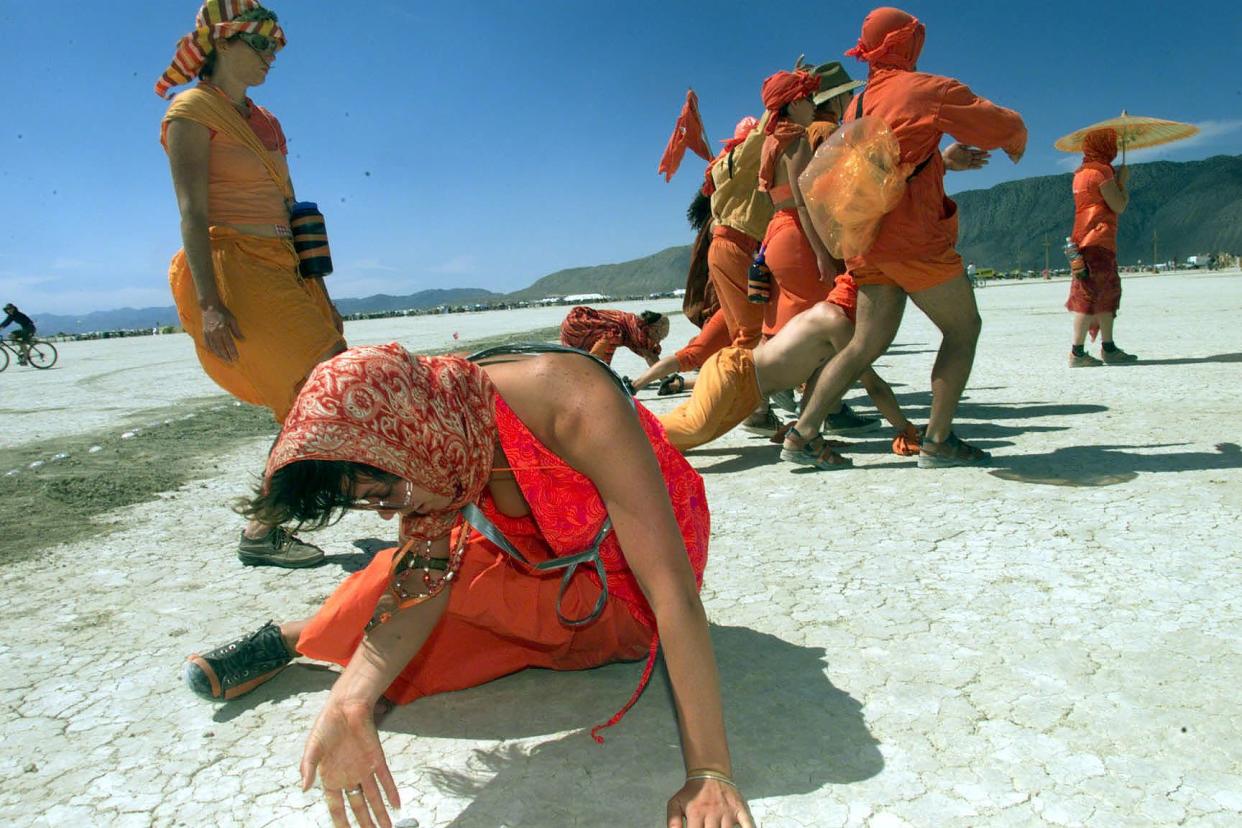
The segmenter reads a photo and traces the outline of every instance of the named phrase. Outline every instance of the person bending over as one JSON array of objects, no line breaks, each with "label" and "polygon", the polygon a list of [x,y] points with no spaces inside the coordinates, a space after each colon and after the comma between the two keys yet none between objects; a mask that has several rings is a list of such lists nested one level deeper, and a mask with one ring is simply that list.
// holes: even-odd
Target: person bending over
[{"label": "person bending over", "polygon": [[745,802],[732,779],[716,665],[699,594],[711,528],[702,479],[666,440],[657,420],[623,391],[618,380],[595,360],[575,352],[469,362],[458,357],[416,357],[394,343],[353,349],[313,369],[271,452],[265,481],[246,511],[264,520],[322,525],[347,509],[373,509],[386,518],[400,516],[403,546],[379,552],[367,568],[349,577],[312,618],[262,628],[251,635],[187,661],[186,678],[194,692],[213,698],[234,698],[274,676],[297,653],[344,666],[306,742],[301,768],[304,789],[319,779],[335,826],[348,825],[347,805],[360,824],[390,825],[386,805],[400,806],[373,720],[377,702],[408,703],[426,695],[468,688],[529,667],[580,669],[647,656],[647,668],[631,700],[601,728],[616,723],[639,696],[662,645],[677,710],[687,777],[667,805],[668,825],[754,827]]},{"label": "person bending over", "polygon": [[609,365],[618,347],[627,347],[644,359],[649,366],[659,359],[661,348],[660,343],[669,333],[669,320],[662,314],[646,310],[639,315],[617,310],[603,310],[582,306],[573,308],[561,324],[560,339],[563,345],[587,352]]}]

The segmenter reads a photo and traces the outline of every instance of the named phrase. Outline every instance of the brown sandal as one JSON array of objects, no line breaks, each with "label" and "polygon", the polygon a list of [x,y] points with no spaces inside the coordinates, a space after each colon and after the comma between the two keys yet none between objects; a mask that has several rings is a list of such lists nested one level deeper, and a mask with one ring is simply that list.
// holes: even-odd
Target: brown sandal
[{"label": "brown sandal", "polygon": [[985,465],[992,457],[989,453],[962,441],[952,431],[943,442],[938,443],[923,439],[918,460],[919,469]]},{"label": "brown sandal", "polygon": [[801,465],[808,465],[820,470],[835,470],[853,467],[853,461],[835,451],[831,443],[818,434],[810,440],[804,439],[794,426],[790,426],[785,436],[786,441],[792,441],[802,444],[797,449],[783,446],[780,457],[783,460]]}]

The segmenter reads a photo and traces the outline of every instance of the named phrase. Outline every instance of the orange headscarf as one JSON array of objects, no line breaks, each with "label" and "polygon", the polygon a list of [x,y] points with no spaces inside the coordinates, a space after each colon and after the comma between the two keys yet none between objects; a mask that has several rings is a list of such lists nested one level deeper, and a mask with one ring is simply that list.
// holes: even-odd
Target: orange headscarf
[{"label": "orange headscarf", "polygon": [[195,29],[180,40],[172,62],[155,84],[155,93],[161,97],[168,97],[172,88],[189,82],[200,72],[209,54],[215,50],[217,41],[243,33],[263,35],[276,42],[278,50],[286,45],[285,33],[274,19],[254,21],[239,21],[235,19],[247,12],[264,8],[257,0],[206,0],[196,16]]},{"label": "orange headscarf", "polygon": [[787,146],[805,134],[805,128],[779,115],[779,109],[798,100],[812,96],[819,88],[819,78],[806,71],[788,72],[782,71],[769,76],[763,83],[761,95],[765,108],[772,113],[765,129],[768,136],[763,145],[758,179],[760,191],[767,191],[774,185],[777,159]]},{"label": "orange headscarf", "polygon": [[923,47],[925,38],[925,27],[918,19],[903,11],[892,7],[881,7],[870,12],[864,20],[861,35],[855,47],[844,53],[869,64],[871,72],[883,68],[894,68],[904,70],[913,70]]},{"label": "orange headscarf", "polygon": [[1102,129],[1089,132],[1084,140],[1083,153],[1083,164],[1094,163],[1110,165],[1117,155],[1118,149],[1118,139],[1116,131],[1112,129]]},{"label": "orange headscarf", "polygon": [[458,518],[459,510],[479,497],[491,474],[497,431],[494,413],[495,388],[479,366],[457,357],[425,357],[412,355],[397,343],[353,348],[316,366],[307,378],[269,456],[266,477],[294,462],[312,459],[363,463],[406,479],[438,496],[450,498],[450,505],[443,511],[421,516],[404,516],[402,522],[402,538],[436,539],[448,533]]}]

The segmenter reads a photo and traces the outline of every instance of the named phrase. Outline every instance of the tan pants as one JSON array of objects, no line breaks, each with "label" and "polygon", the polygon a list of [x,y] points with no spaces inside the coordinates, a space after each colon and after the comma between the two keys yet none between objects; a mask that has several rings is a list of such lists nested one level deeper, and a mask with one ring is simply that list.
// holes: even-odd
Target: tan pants
[{"label": "tan pants", "polygon": [[700,368],[691,397],[679,407],[659,418],[666,431],[670,443],[681,452],[711,442],[734,428],[756,409],[761,399],[752,348],[728,347],[714,354]]}]

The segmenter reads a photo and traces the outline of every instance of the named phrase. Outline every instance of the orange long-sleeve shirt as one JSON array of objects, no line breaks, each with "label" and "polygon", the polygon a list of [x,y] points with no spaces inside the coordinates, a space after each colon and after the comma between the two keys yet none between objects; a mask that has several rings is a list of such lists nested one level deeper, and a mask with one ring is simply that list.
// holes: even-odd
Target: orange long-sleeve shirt
[{"label": "orange long-sleeve shirt", "polygon": [[[1000,149],[1014,153],[1024,151],[1028,133],[1020,115],[976,95],[966,85],[947,77],[883,67],[870,73],[863,98],[863,115],[878,116],[891,128],[899,142],[902,162],[916,165],[931,157],[930,163],[909,182],[901,202],[882,220],[875,243],[857,263],[908,260],[941,253],[956,245],[958,230],[956,203],[945,195],[943,183],[945,168],[938,149],[945,133],[965,144],[989,150]],[[852,103],[846,113],[846,121],[854,120],[855,107]]]}]

